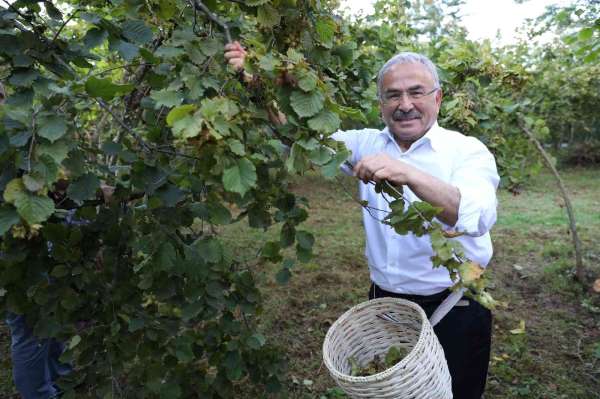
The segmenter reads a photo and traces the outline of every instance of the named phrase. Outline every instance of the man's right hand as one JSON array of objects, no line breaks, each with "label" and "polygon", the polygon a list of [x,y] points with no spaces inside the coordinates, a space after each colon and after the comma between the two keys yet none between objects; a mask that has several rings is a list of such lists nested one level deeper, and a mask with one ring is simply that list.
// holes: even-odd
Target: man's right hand
[{"label": "man's right hand", "polygon": [[233,68],[237,71],[243,70],[245,58],[247,53],[245,49],[241,45],[238,41],[234,41],[225,45],[225,51],[224,56],[228,63],[233,66]]}]

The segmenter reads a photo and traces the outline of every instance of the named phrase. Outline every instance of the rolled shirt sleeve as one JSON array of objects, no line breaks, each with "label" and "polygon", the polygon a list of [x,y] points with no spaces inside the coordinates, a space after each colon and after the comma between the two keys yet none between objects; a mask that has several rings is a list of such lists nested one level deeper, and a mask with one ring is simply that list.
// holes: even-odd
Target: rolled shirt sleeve
[{"label": "rolled shirt sleeve", "polygon": [[450,183],[459,189],[461,195],[458,213],[458,220],[454,227],[456,231],[462,232],[470,236],[478,237],[487,233],[495,223],[497,216],[497,207],[496,190],[500,180],[498,175],[494,157],[482,143],[473,137],[469,137],[462,156],[452,174]]}]

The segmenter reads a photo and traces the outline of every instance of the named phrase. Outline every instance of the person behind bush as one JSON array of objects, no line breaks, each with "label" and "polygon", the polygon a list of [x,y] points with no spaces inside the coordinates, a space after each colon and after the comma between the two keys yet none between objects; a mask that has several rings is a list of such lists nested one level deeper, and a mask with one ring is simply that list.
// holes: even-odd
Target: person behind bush
[{"label": "person behind bush", "polygon": [[[10,330],[11,340],[11,357],[13,373],[13,380],[17,390],[24,399],[45,399],[58,397],[60,391],[55,382],[61,376],[68,374],[71,370],[71,366],[60,362],[59,358],[63,351],[63,344],[52,338],[40,339],[35,337],[32,330],[24,316],[8,312],[6,316],[6,322]],[[0,82],[0,105],[4,103],[7,95],[4,86]],[[4,200],[0,196],[0,201]]]}]

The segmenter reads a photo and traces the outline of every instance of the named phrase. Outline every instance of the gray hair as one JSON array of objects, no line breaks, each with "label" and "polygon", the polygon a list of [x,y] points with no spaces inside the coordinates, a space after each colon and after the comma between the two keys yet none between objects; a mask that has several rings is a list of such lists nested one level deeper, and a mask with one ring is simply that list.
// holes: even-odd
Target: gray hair
[{"label": "gray hair", "polygon": [[377,87],[378,95],[381,99],[382,93],[383,77],[391,67],[397,64],[415,63],[419,63],[425,66],[433,78],[435,87],[441,87],[437,70],[437,68],[433,62],[426,56],[412,52],[401,52],[394,56],[386,62],[380,70],[377,76]]}]

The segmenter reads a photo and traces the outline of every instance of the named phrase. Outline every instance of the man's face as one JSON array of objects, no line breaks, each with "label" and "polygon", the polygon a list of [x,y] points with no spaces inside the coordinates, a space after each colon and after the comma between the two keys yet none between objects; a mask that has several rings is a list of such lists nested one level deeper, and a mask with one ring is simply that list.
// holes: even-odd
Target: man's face
[{"label": "man's face", "polygon": [[[436,88],[433,77],[426,67],[420,63],[394,64],[383,76],[382,83],[380,105],[383,119],[390,132],[393,134],[400,146],[406,149],[415,141],[421,137],[429,130],[436,120],[440,108],[442,96],[440,89],[431,92]],[[419,98],[412,98],[422,96]]]}]

